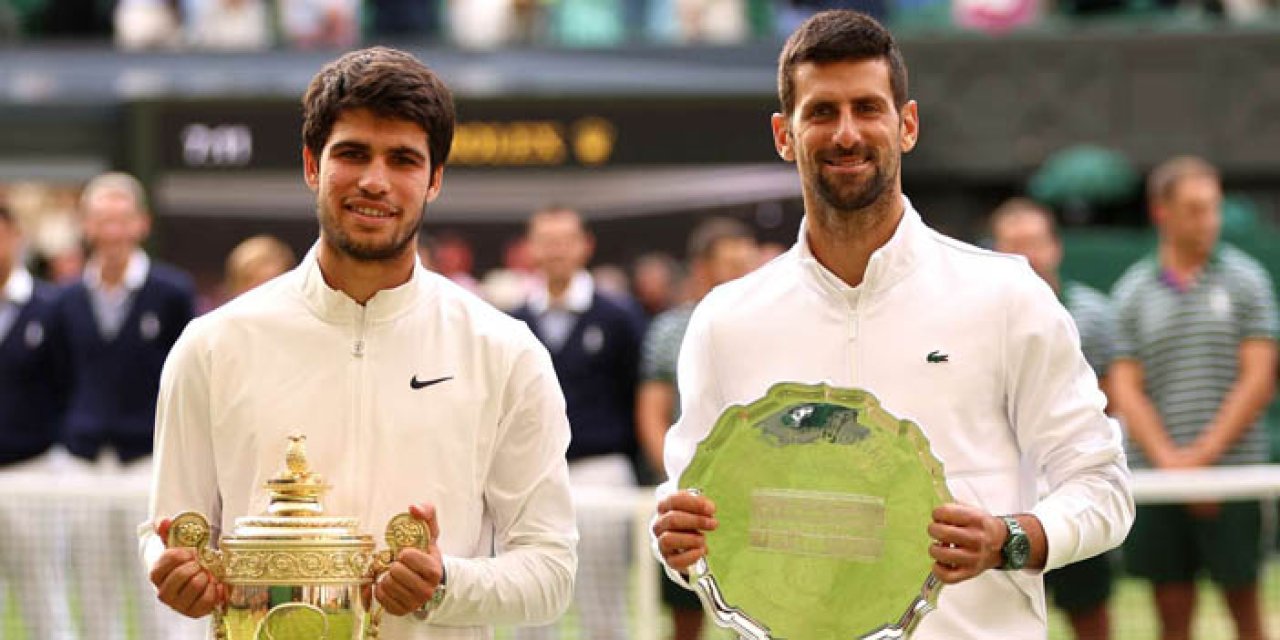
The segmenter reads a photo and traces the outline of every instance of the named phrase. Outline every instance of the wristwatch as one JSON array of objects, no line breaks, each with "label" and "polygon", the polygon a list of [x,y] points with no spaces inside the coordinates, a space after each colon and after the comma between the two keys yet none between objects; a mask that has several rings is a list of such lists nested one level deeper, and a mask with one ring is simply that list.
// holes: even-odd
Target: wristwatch
[{"label": "wristwatch", "polygon": [[418,609],[413,612],[414,617],[419,620],[427,620],[434,611],[440,606],[444,599],[447,591],[447,573],[442,563],[441,572],[441,578],[439,583],[436,587],[431,598]]},{"label": "wristwatch", "polygon": [[1007,537],[1001,549],[1002,564],[997,568],[1004,570],[1019,570],[1025,568],[1030,556],[1030,541],[1025,531],[1014,516],[1000,516],[1007,529]]}]

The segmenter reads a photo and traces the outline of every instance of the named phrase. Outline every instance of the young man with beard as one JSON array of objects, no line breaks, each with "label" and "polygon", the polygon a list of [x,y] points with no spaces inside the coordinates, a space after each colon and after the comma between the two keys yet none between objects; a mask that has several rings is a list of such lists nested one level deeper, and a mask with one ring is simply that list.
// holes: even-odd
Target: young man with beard
[{"label": "young man with beard", "polygon": [[144,553],[160,600],[190,617],[206,616],[225,596],[225,588],[200,567],[190,550],[162,548],[171,515],[188,509],[207,513],[220,533],[231,533],[236,517],[256,514],[268,502],[262,483],[280,469],[289,433],[304,432],[311,466],[334,486],[325,498],[326,513],[357,517],[365,531],[375,531],[405,508],[428,525],[433,538],[428,550],[404,549],[372,591],[385,610],[381,638],[489,638],[493,625],[550,622],[562,613],[573,592],[576,534],[564,456],[569,436],[563,401],[549,357],[527,328],[418,264],[415,249],[425,207],[438,196],[455,123],[451,94],[434,73],[408,54],[383,47],[351,52],[327,66],[312,80],[304,98],[304,178],[316,195],[320,239],[298,267],[192,323],[164,367],[158,410],[151,526],[144,527]]},{"label": "young man with beard", "polygon": [[[779,75],[781,110],[771,121],[778,154],[799,166],[806,215],[792,250],[753,273],[712,292],[694,312],[682,349],[678,376],[683,415],[667,436],[665,460],[671,480],[659,488],[658,514],[652,526],[656,551],[675,579],[707,553],[705,533],[718,527],[712,500],[676,490],[676,482],[724,408],[757,400],[776,382],[822,383],[871,391],[889,413],[918,422],[944,466],[954,503],[937,507],[927,528],[934,573],[944,584],[937,610],[925,617],[913,637],[924,640],[1044,637],[1047,626],[1041,573],[1118,545],[1132,524],[1133,508],[1119,430],[1103,413],[1104,400],[1066,312],[1023,260],[983,251],[929,230],[901,190],[900,157],[915,146],[920,129],[917,104],[908,99],[906,66],[892,36],[877,22],[854,11],[817,13],[792,35],[781,53]],[[1037,500],[1036,476],[1045,479],[1049,493]]]}]

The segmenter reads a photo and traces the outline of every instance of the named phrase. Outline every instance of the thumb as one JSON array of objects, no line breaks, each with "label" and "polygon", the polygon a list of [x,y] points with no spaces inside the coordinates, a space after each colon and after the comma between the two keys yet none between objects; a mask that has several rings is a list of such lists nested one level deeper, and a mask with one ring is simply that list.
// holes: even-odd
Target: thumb
[{"label": "thumb", "polygon": [[430,544],[434,544],[439,536],[439,529],[437,521],[437,516],[435,506],[429,503],[421,503],[409,506],[409,513],[415,518],[427,524],[430,537]]}]

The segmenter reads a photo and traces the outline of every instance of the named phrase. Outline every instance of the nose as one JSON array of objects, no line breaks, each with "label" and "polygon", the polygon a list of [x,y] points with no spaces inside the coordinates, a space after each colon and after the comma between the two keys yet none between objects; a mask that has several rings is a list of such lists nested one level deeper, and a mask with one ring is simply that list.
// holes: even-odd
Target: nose
[{"label": "nose", "polygon": [[389,191],[389,184],[387,172],[387,167],[384,161],[378,159],[369,163],[361,176],[358,186],[361,191],[368,195],[377,196],[383,195]]},{"label": "nose", "polygon": [[840,147],[848,149],[856,145],[860,137],[858,132],[855,118],[851,109],[847,107],[841,109],[839,118],[833,136],[833,142]]}]

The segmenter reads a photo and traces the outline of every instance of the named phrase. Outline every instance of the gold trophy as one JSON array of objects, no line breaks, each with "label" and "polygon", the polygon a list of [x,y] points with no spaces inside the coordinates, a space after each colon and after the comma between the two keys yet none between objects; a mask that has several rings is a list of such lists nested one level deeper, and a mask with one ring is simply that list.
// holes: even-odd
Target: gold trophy
[{"label": "gold trophy", "polygon": [[264,515],[237,518],[234,534],[222,536],[216,549],[210,546],[211,529],[207,519],[198,512],[183,512],[172,519],[167,541],[168,546],[194,549],[201,564],[226,586],[226,598],[213,613],[214,636],[219,640],[372,640],[378,637],[381,607],[372,603],[371,586],[406,546],[425,550],[431,538],[426,524],[403,512],[389,520],[384,536],[389,548],[375,554],[373,537],[359,532],[357,518],[325,516],[320,497],[331,487],[308,468],[303,435],[292,435],[286,454],[286,470],[264,483],[272,498]]}]

